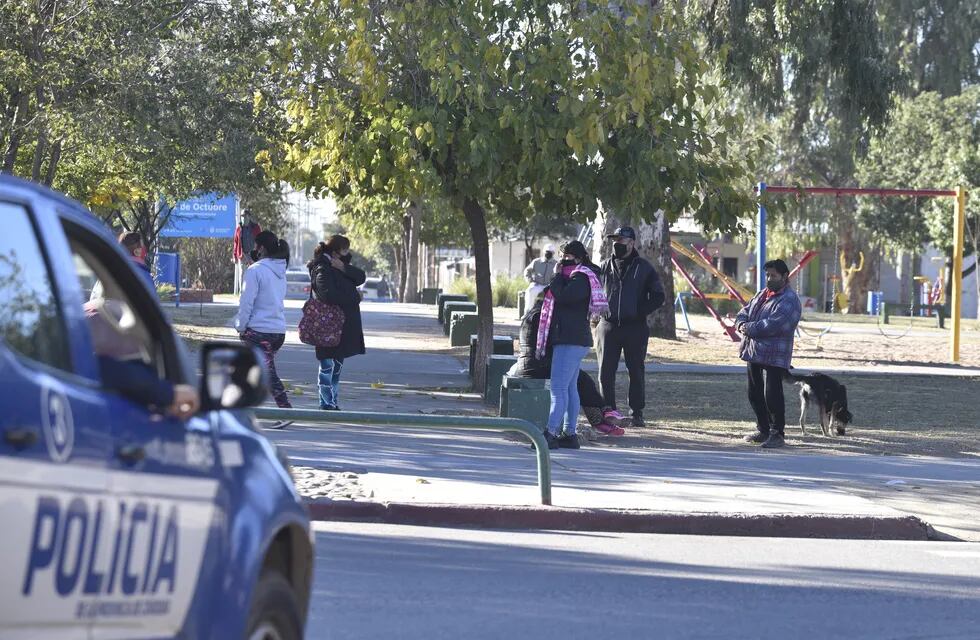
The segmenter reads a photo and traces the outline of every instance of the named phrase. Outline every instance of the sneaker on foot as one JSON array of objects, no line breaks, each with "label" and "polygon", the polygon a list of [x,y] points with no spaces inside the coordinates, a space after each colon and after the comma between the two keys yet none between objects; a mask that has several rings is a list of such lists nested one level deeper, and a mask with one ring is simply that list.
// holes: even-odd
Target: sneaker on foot
[{"label": "sneaker on foot", "polygon": [[282,429],[292,424],[295,421],[289,420],[280,420],[270,423],[263,428],[270,429]]},{"label": "sneaker on foot", "polygon": [[755,433],[745,436],[743,439],[746,443],[761,444],[767,441],[769,437],[769,433],[767,432],[756,431]]},{"label": "sneaker on foot", "polygon": [[565,433],[556,439],[557,448],[578,449],[580,448],[579,438],[577,434],[572,434]]},{"label": "sneaker on foot", "polygon": [[615,436],[621,436],[625,434],[625,430],[621,427],[603,422],[597,425],[596,424],[596,429],[606,435]]},{"label": "sneaker on foot", "polygon": [[[549,450],[559,449],[558,437],[546,430],[543,434]],[[531,445],[532,451],[536,449],[535,443],[532,441]]]},{"label": "sneaker on foot", "polygon": [[779,448],[784,446],[784,434],[776,432],[771,432],[767,440],[762,444],[762,448]]},{"label": "sneaker on foot", "polygon": [[632,420],[624,416],[615,409],[605,409],[603,412],[603,422],[616,427],[621,427],[629,425]]},{"label": "sneaker on foot", "polygon": [[631,422],[631,426],[635,428],[640,428],[646,426],[643,418],[642,413],[634,411],[632,414]]}]

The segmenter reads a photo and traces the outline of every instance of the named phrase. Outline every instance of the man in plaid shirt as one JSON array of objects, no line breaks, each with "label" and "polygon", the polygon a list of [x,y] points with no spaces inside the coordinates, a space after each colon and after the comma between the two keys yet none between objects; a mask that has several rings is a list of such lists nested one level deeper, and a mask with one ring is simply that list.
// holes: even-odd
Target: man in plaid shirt
[{"label": "man in plaid shirt", "polygon": [[750,403],[757,417],[757,432],[745,437],[746,442],[761,444],[763,448],[776,448],[784,445],[785,407],[782,382],[790,369],[795,331],[801,317],[801,303],[795,292],[788,285],[789,269],[784,261],[777,259],[765,263],[766,285],[736,316],[736,330],[743,335],[739,353],[741,359],[748,363],[748,392]]}]

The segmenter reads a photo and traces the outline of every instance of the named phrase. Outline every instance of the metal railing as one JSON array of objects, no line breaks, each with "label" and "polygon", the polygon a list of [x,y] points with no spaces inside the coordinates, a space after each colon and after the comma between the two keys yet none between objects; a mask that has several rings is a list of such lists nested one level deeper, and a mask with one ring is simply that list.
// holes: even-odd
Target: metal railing
[{"label": "metal railing", "polygon": [[489,431],[511,431],[521,433],[530,438],[534,444],[537,461],[538,483],[542,505],[551,505],[551,471],[548,445],[540,429],[531,423],[517,418],[491,417],[467,417],[463,416],[360,412],[328,411],[309,409],[287,409],[259,407],[253,410],[256,418],[268,420],[291,420],[297,422],[342,426],[350,424],[413,429],[455,429]]}]

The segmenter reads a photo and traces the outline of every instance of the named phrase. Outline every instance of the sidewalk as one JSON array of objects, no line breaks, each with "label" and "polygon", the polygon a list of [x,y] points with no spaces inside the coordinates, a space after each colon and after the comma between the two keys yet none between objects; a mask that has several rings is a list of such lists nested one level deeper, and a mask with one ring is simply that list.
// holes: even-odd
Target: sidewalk
[{"label": "sidewalk", "polygon": [[[526,444],[505,436],[444,430],[428,432],[344,426],[296,424],[284,431],[265,431],[287,453],[297,469],[301,491],[316,499],[312,512],[316,517],[485,526],[728,533],[746,535],[924,538],[933,526],[939,534],[980,541],[980,460],[798,453],[791,447],[778,451],[692,447],[622,448],[598,444],[575,451],[552,451],[553,508],[537,505],[535,458]],[[369,354],[348,359],[342,377],[341,404],[344,410],[481,415],[491,410],[469,391],[464,360],[449,351],[430,306],[365,303],[363,313]],[[278,359],[280,374],[295,391],[292,397],[296,407],[316,407],[316,362],[311,348],[299,344],[293,331]],[[293,327],[299,316],[299,307],[286,309]]]}]

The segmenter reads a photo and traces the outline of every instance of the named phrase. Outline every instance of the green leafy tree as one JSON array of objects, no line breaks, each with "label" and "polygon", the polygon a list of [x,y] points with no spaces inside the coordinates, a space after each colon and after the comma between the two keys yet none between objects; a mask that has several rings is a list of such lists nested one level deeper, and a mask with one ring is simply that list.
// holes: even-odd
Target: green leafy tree
[{"label": "green leafy tree", "polygon": [[[966,254],[980,255],[980,198],[975,196],[980,190],[980,86],[972,86],[962,93],[945,98],[934,92],[927,92],[900,103],[887,130],[872,140],[868,153],[861,163],[858,175],[863,181],[881,186],[929,189],[953,189],[962,184],[971,195],[967,200]],[[926,243],[932,243],[946,253],[948,267],[952,265],[953,240],[953,204],[950,198],[926,198],[922,199],[869,199],[861,203],[859,212],[863,225],[895,248],[913,250]],[[976,271],[976,260],[962,272],[964,276]]]},{"label": "green leafy tree", "polygon": [[510,3],[476,0],[393,3],[313,0],[300,6],[278,7],[285,26],[283,49],[289,57],[282,70],[291,72],[287,113],[291,124],[284,146],[269,153],[269,166],[296,185],[338,191],[357,187],[407,198],[438,193],[468,224],[476,263],[477,303],[481,311],[479,360],[488,355],[493,319],[488,247],[488,210],[522,220],[531,205],[538,210],[562,211],[571,219],[587,220],[596,210],[596,196],[630,216],[649,217],[662,208],[671,218],[688,209],[705,225],[731,230],[752,207],[744,162],[728,148],[726,129],[738,121],[720,102],[718,89],[704,78],[707,66],[671,3],[652,11],[646,4],[631,3],[621,11],[602,10],[606,3],[561,4],[541,0]]}]

